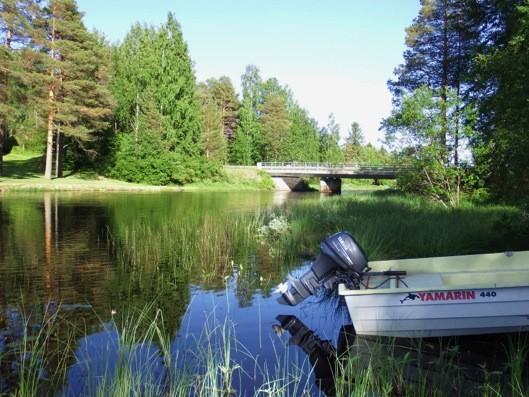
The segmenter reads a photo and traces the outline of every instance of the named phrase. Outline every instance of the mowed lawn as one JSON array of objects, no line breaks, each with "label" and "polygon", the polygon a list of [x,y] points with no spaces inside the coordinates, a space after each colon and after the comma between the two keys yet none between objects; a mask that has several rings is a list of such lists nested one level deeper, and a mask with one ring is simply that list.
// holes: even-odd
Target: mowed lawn
[{"label": "mowed lawn", "polygon": [[15,148],[10,154],[4,157],[4,176],[0,178],[0,191],[17,190],[68,190],[111,191],[136,190],[140,191],[181,190],[181,187],[168,187],[152,186],[130,183],[116,180],[100,176],[94,173],[89,173],[65,171],[63,178],[53,178],[49,180],[43,177],[44,160],[41,153],[25,151]]}]

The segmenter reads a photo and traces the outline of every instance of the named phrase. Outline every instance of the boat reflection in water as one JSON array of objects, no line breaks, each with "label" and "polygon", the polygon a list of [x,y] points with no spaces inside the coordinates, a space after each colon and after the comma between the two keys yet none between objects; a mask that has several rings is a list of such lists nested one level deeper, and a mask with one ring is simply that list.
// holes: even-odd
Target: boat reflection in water
[{"label": "boat reflection in water", "polygon": [[325,396],[357,395],[354,390],[359,388],[368,394],[375,391],[370,390],[375,381],[386,391],[385,395],[403,396],[408,395],[488,395],[483,388],[488,388],[493,395],[525,395],[522,390],[528,390],[529,384],[517,384],[513,376],[526,383],[529,378],[529,338],[527,334],[509,335],[492,335],[419,339],[364,336],[356,335],[352,326],[342,326],[339,332],[336,347],[328,340],[323,340],[296,317],[291,315],[280,315],[276,317],[278,324],[273,325],[274,332],[280,337],[287,332],[290,336],[289,344],[298,346],[305,352],[313,368],[316,385]]}]

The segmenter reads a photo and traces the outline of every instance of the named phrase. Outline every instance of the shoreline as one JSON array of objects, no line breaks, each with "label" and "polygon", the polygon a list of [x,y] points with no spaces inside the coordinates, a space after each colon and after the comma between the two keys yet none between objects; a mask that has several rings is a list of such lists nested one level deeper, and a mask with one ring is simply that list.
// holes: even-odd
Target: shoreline
[{"label": "shoreline", "polygon": [[[27,179],[22,179],[0,178],[0,193],[19,192],[134,192],[140,193],[145,192],[151,192],[155,193],[166,192],[234,192],[238,191],[269,192],[276,191],[273,189],[260,187],[250,181],[247,183],[236,182],[232,183],[228,182],[196,183],[180,186],[171,185],[167,186],[145,185],[104,178],[100,177],[96,180],[85,180],[77,178],[66,177],[57,179],[47,180],[43,178]],[[376,186],[367,184],[365,185],[347,186],[342,192],[391,189],[391,186]],[[308,192],[316,192],[319,190],[315,189]]]},{"label": "shoreline", "polygon": [[177,192],[216,191],[220,192],[249,191],[262,192],[275,190],[258,186],[250,181],[248,183],[240,182],[227,182],[195,183],[182,186],[171,185],[167,186],[147,185],[133,183],[100,177],[95,180],[86,180],[74,177],[65,177],[48,180],[41,178],[22,179],[0,178],[0,193],[17,192],[97,192]]}]

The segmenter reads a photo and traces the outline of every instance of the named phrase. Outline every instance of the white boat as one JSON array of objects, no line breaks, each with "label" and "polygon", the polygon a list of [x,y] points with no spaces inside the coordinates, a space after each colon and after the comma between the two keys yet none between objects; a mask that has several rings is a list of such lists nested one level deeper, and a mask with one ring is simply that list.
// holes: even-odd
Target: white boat
[{"label": "white boat", "polygon": [[[519,252],[457,256],[369,262],[369,271],[362,273],[360,283],[356,283],[356,288],[350,288],[340,283],[338,291],[345,299],[356,334],[402,337],[432,337],[456,335],[488,334],[529,331],[529,251]],[[380,274],[389,271],[405,271],[406,275],[392,276]]]}]

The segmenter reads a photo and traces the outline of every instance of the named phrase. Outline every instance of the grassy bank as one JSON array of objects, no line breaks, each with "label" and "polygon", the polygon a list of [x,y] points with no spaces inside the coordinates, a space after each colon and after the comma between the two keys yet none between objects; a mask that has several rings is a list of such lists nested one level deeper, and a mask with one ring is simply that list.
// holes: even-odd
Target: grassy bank
[{"label": "grassy bank", "polygon": [[290,226],[289,234],[277,242],[283,251],[314,251],[317,243],[325,238],[328,234],[343,230],[349,230],[364,248],[370,259],[406,258],[494,252],[529,249],[529,224],[526,214],[521,210],[511,206],[491,205],[479,205],[468,202],[455,209],[447,209],[421,198],[387,190],[355,194],[351,196],[335,197],[325,201],[308,200],[300,202],[270,214],[271,218],[280,214],[288,219]]},{"label": "grassy bank", "polygon": [[93,172],[79,172],[73,173],[66,171],[63,178],[44,179],[42,170],[43,166],[41,154],[22,150],[15,148],[12,153],[4,157],[4,177],[0,177],[0,192],[5,191],[133,191],[143,192],[176,191],[212,191],[271,190],[275,187],[270,177],[266,174],[250,167],[227,167],[225,180],[221,182],[213,182],[207,181],[181,186],[156,186],[132,183],[117,180],[98,175]]}]

